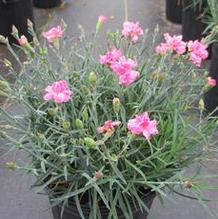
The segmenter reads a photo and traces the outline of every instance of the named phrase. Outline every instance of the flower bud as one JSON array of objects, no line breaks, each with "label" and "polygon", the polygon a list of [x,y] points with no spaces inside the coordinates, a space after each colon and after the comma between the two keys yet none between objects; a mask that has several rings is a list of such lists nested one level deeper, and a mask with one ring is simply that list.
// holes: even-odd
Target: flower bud
[{"label": "flower bud", "polygon": [[76,119],[75,124],[76,128],[79,129],[84,129],[84,125],[82,121],[80,119]]},{"label": "flower bud", "polygon": [[58,115],[57,114],[57,109],[53,109],[51,108],[49,109],[48,110],[48,114],[53,117],[54,116]]},{"label": "flower bud", "polygon": [[28,42],[27,38],[23,35],[19,38],[18,37],[18,42],[20,46],[25,46],[29,43]]},{"label": "flower bud", "polygon": [[192,187],[192,183],[191,182],[187,180],[187,181],[184,182],[184,187],[188,189],[190,189]]},{"label": "flower bud", "polygon": [[14,36],[18,36],[18,30],[15,25],[12,25],[12,35]]},{"label": "flower bud", "polygon": [[103,25],[103,23],[104,23],[107,21],[107,17],[105,16],[99,16],[98,19],[98,21],[96,25],[96,30],[97,32],[100,31]]},{"label": "flower bud", "polygon": [[100,171],[96,171],[94,175],[94,180],[98,180],[103,177],[103,173]]},{"label": "flower bud", "polygon": [[10,91],[11,90],[8,82],[3,80],[0,80],[0,96],[4,96],[7,97],[9,95]]},{"label": "flower bud", "polygon": [[63,124],[62,124],[64,129],[67,130],[70,128],[70,122],[68,121],[64,121]]},{"label": "flower bud", "polygon": [[73,80],[77,80],[79,78],[80,74],[79,72],[75,71],[74,70],[71,74],[71,79]]},{"label": "flower bud", "polygon": [[88,119],[88,111],[86,107],[85,107],[82,112],[82,117],[84,121],[87,121]]},{"label": "flower bud", "polygon": [[84,139],[80,138],[79,140],[78,138],[78,144],[80,145],[84,145],[85,141],[84,143]]},{"label": "flower bud", "polygon": [[5,66],[11,68],[12,66],[11,60],[10,62],[9,60],[5,58],[3,61]]},{"label": "flower bud", "polygon": [[6,167],[11,170],[16,170],[17,168],[17,166],[15,162],[6,162]]},{"label": "flower bud", "polygon": [[97,76],[95,72],[91,72],[89,75],[88,79],[90,83],[94,86],[96,86],[97,80]]},{"label": "flower bud", "polygon": [[199,108],[202,112],[205,108],[205,105],[203,99],[201,98],[199,102]]},{"label": "flower bud", "polygon": [[6,136],[6,132],[0,130],[0,139],[3,138],[7,137]]},{"label": "flower bud", "polygon": [[90,89],[89,91],[88,87],[84,86],[82,86],[81,90],[83,95],[85,95],[86,96],[90,94]]},{"label": "flower bud", "polygon": [[120,99],[118,98],[114,98],[112,102],[113,102],[113,109],[116,114],[118,114],[120,110],[120,104],[121,106],[120,101]]},{"label": "flower bud", "polygon": [[84,140],[85,145],[90,148],[95,148],[96,146],[96,142],[93,138],[87,137],[85,137]]},{"label": "flower bud", "polygon": [[2,35],[0,35],[0,43],[4,44],[8,44],[8,39]]},{"label": "flower bud", "polygon": [[33,22],[29,19],[27,19],[27,25],[29,28],[33,28]]},{"label": "flower bud", "polygon": [[117,156],[115,155],[117,154],[112,154],[111,159],[112,161],[117,162],[118,160]]}]

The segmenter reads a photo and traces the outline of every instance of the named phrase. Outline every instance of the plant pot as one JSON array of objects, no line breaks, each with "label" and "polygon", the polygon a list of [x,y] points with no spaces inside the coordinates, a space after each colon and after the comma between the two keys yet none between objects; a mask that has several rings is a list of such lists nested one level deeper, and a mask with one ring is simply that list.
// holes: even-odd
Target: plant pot
[{"label": "plant pot", "polygon": [[184,41],[195,40],[199,40],[204,36],[203,33],[207,26],[206,24],[201,21],[201,17],[203,12],[203,7],[204,9],[203,5],[202,8],[196,7],[194,8],[190,6],[190,0],[183,0],[183,4],[182,21],[182,31],[183,39]]},{"label": "plant pot", "polygon": [[172,22],[177,24],[181,24],[182,22],[182,5],[181,0],[166,0],[166,16],[167,20],[171,21]]},{"label": "plant pot", "polygon": [[46,8],[44,9],[48,8],[51,8],[60,6],[62,2],[62,0],[33,0],[33,4],[35,7],[42,8]]},{"label": "plant pot", "polygon": [[[77,209],[75,202],[71,201],[69,203],[69,207],[65,208],[63,215],[63,217],[61,218],[61,207],[57,206],[53,207],[52,210],[54,218],[54,219],[77,219],[81,219],[80,215]],[[148,215],[148,212],[142,212],[138,209],[135,209],[132,205],[132,209],[133,217],[135,219],[146,219]],[[150,209],[151,206],[154,198],[155,198],[155,193],[149,191],[149,192],[145,194],[144,201],[144,202],[149,209]],[[86,205],[81,205],[82,210],[85,218],[89,219],[90,209],[90,208],[88,204]],[[108,209],[104,206],[100,206],[100,210],[102,219],[107,219],[108,217]],[[123,214],[121,210],[117,210],[118,218],[121,219],[125,219],[125,217]]]},{"label": "plant pot", "polygon": [[[216,87],[213,87],[204,94],[204,96],[205,108],[208,113],[213,112],[218,106],[218,86],[214,86]],[[216,80],[218,83],[218,44],[216,43],[215,42],[212,46],[212,57],[209,72],[209,76]],[[217,116],[218,114],[218,110],[217,110],[212,114]]]},{"label": "plant pot", "polygon": [[32,36],[28,32],[28,28],[27,21],[28,19],[34,22],[32,5],[32,1],[30,0],[0,0],[0,22],[1,20],[0,29],[0,35],[3,35],[4,37],[8,37],[10,43],[17,43],[16,39],[11,35],[13,25],[17,28],[20,36],[23,35],[27,36],[28,41],[32,41]]}]

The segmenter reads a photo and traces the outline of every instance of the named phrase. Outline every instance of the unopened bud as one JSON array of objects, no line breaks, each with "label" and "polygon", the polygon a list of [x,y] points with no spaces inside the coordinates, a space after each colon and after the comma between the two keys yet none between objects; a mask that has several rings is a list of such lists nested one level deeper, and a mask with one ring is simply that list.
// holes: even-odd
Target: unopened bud
[{"label": "unopened bud", "polygon": [[117,162],[118,160],[117,156],[115,155],[117,154],[112,154],[111,159],[112,161]]},{"label": "unopened bud", "polygon": [[48,110],[48,114],[53,117],[54,116],[58,115],[57,114],[57,109],[53,109],[51,108],[49,109]]},{"label": "unopened bud", "polygon": [[86,107],[85,107],[82,112],[82,117],[84,121],[87,121],[88,119],[88,111]]},{"label": "unopened bud", "polygon": [[0,138],[5,138],[6,136],[6,132],[0,130]]},{"label": "unopened bud", "polygon": [[29,18],[27,21],[27,25],[30,29],[31,28],[33,27],[33,23]]},{"label": "unopened bud", "polygon": [[12,25],[12,35],[18,38],[18,30],[15,25]]},{"label": "unopened bud", "polygon": [[95,72],[91,72],[89,75],[88,79],[90,83],[94,86],[96,86],[97,80],[97,76]]},{"label": "unopened bud", "polygon": [[103,177],[103,173],[100,171],[96,171],[94,175],[94,179],[97,180],[98,180]]},{"label": "unopened bud", "polygon": [[72,71],[71,77],[73,80],[77,80],[79,78],[80,74],[79,72],[74,71],[73,73]]},{"label": "unopened bud", "polygon": [[3,80],[0,80],[0,96],[6,96],[6,98],[9,94],[10,90],[11,90],[8,82]]},{"label": "unopened bud", "polygon": [[93,138],[87,137],[85,137],[84,140],[85,145],[90,148],[95,148],[96,146],[96,142]]},{"label": "unopened bud", "polygon": [[70,122],[68,121],[64,121],[63,124],[62,124],[64,129],[67,130],[70,128]]},{"label": "unopened bud", "polygon": [[0,35],[0,43],[4,44],[8,44],[8,39],[6,38],[2,35]]},{"label": "unopened bud", "polygon": [[96,25],[96,30],[97,32],[100,31],[103,25],[103,23],[104,23],[107,21],[107,17],[105,16],[99,16],[98,19],[98,21]]},{"label": "unopened bud", "polygon": [[85,94],[85,96],[90,94],[90,89],[89,91],[88,87],[84,86],[81,88],[81,90],[83,94],[84,96]]},{"label": "unopened bud", "polygon": [[4,61],[3,61],[5,66],[8,67],[12,67],[12,63],[7,59],[5,57]]},{"label": "unopened bud", "polygon": [[205,105],[203,99],[201,98],[199,102],[199,108],[202,112],[205,108]]},{"label": "unopened bud", "polygon": [[79,146],[80,145],[84,145],[84,139],[80,138],[78,141]]},{"label": "unopened bud", "polygon": [[192,187],[192,183],[191,182],[187,180],[187,181],[184,182],[184,187],[190,189]]},{"label": "unopened bud", "polygon": [[6,165],[7,168],[11,170],[16,170],[17,168],[17,166],[15,162],[7,162]]},{"label": "unopened bud", "polygon": [[84,129],[84,125],[82,121],[80,119],[76,119],[75,124],[76,128],[79,129]]},{"label": "unopened bud", "polygon": [[120,101],[120,99],[118,98],[114,98],[112,102],[113,102],[113,109],[116,114],[118,114],[120,110],[120,104],[121,106]]}]

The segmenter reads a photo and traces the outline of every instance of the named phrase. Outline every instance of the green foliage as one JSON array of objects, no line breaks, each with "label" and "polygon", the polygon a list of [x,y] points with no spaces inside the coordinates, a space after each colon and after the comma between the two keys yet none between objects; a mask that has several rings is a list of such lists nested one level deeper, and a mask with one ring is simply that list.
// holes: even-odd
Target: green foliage
[{"label": "green foliage", "polygon": [[[126,56],[138,61],[140,77],[136,82],[127,87],[120,86],[115,75],[108,67],[99,64],[95,54],[103,54],[108,50],[98,45],[98,37],[91,43],[82,38],[77,42],[63,41],[58,48],[51,44],[47,47],[36,44],[34,48],[34,53],[23,66],[22,70],[19,74],[15,72],[16,82],[10,86],[11,99],[24,107],[26,113],[22,116],[14,116],[2,108],[1,112],[5,115],[5,121],[19,133],[15,136],[10,128],[5,135],[12,145],[28,153],[31,158],[30,163],[23,168],[36,177],[35,186],[46,189],[53,204],[68,205],[68,200],[74,200],[83,218],[81,205],[84,196],[88,196],[88,200],[93,207],[90,218],[99,218],[99,204],[103,203],[110,211],[110,218],[117,218],[117,208],[121,209],[127,218],[132,218],[131,206],[134,204],[147,211],[147,207],[143,202],[143,196],[146,191],[153,190],[163,199],[168,197],[163,190],[166,186],[173,187],[177,185],[182,186],[187,178],[183,176],[183,169],[202,159],[209,152],[204,148],[209,148],[211,135],[216,125],[215,121],[210,116],[202,117],[202,110],[197,105],[204,92],[206,81],[204,70],[194,68],[184,57],[171,54],[161,56],[154,54],[153,49],[157,33],[155,32],[153,41],[148,37],[136,45],[130,43],[116,32],[107,34],[107,41],[108,49],[115,44]],[[160,134],[148,141],[143,137],[135,136],[128,132],[127,122],[137,114],[145,111],[149,112],[150,117],[157,120]],[[67,80],[73,95],[71,100],[67,103],[59,104],[43,100],[44,89],[48,84],[61,79]],[[120,120],[122,123],[117,129],[105,134],[99,134],[96,129],[109,119],[114,120]],[[97,171],[101,171],[104,175],[98,179],[94,176]],[[193,186],[190,190],[195,189],[193,180]],[[8,70],[13,74],[13,69]]]},{"label": "green foliage", "polygon": [[209,32],[208,36],[207,37],[207,41],[210,43],[217,43],[218,41],[218,2],[213,0],[207,0],[208,2],[208,11],[207,15],[204,20],[207,24],[207,30],[206,28],[205,32]]}]

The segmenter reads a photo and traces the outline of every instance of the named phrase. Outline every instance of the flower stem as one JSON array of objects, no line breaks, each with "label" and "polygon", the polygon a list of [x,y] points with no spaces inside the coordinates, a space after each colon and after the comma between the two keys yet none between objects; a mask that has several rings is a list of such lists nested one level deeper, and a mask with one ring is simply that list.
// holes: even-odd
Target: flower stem
[{"label": "flower stem", "polygon": [[124,0],[124,4],[125,14],[125,21],[128,21],[128,0]]}]

